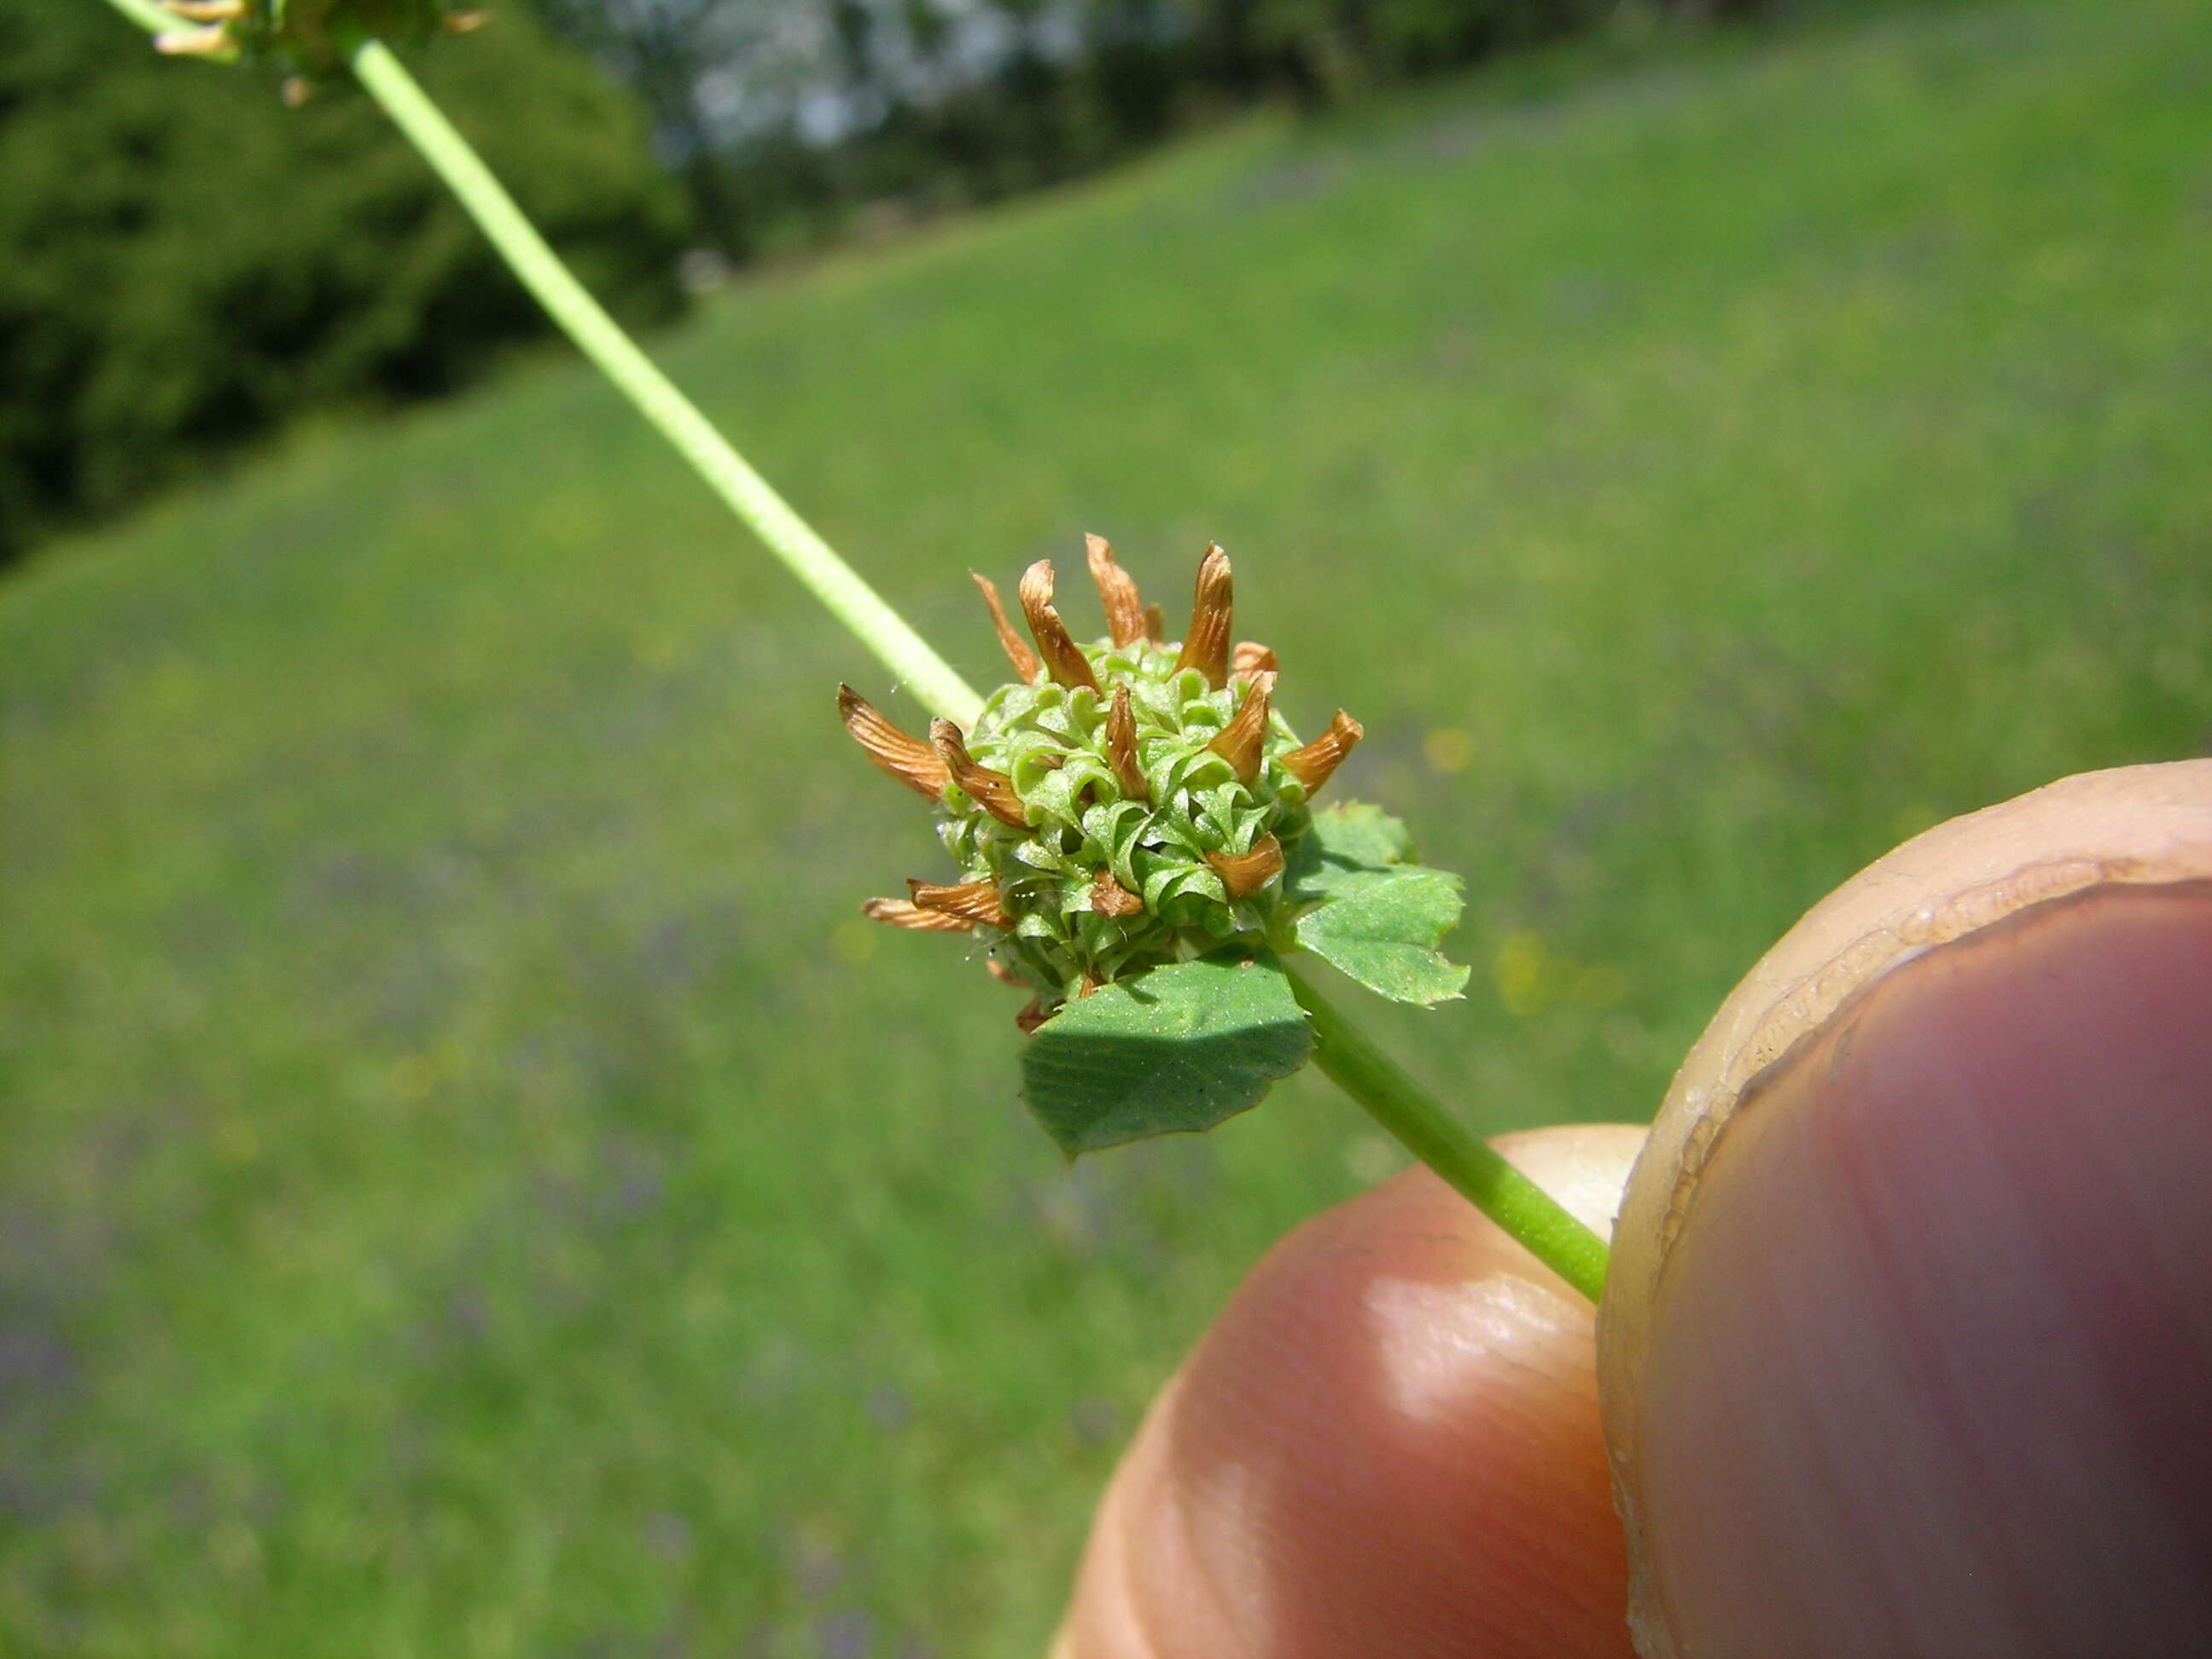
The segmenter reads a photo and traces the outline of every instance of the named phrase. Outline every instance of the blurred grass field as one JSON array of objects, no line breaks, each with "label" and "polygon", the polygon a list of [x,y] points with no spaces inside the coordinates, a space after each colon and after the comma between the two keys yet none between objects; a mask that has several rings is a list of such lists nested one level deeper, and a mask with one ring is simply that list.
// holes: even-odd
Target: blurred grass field
[{"label": "blurred grass field", "polygon": [[[1015,1098],[1016,1002],[945,939],[869,931],[856,902],[939,870],[922,805],[872,771],[835,725],[838,679],[921,718],[586,370],[550,353],[477,398],[390,427],[323,429],[116,531],[61,549],[0,587],[0,1628],[11,1651],[97,1654],[1024,1656],[1042,1650],[1094,1494],[1150,1392],[1268,1240],[1398,1161],[1310,1076],[1218,1133],[1063,1165]],[[1174,615],[1207,538],[1237,556],[1241,634],[1278,648],[1286,712],[1310,730],[1340,701],[1368,725],[1344,793],[1383,801],[1469,882],[1470,998],[1431,1015],[1377,1009],[1381,1034],[1482,1129],[1646,1115],[1718,997],[1807,903],[1905,834],[2076,769],[2207,752],[2212,733],[2212,9],[2176,0],[1824,13],[1773,32],[1510,67],[1312,127],[1245,125],[1089,187],[738,290],[659,349],[766,471],[973,678],[998,672],[970,585],[1103,532]]]}]

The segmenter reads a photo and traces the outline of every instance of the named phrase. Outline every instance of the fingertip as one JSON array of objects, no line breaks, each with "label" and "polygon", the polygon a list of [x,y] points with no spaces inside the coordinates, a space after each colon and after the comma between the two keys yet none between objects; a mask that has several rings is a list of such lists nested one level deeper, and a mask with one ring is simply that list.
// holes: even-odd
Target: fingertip
[{"label": "fingertip", "polygon": [[[1306,1224],[1281,1243],[1255,1270],[1149,1415],[1103,1505],[1055,1659],[1169,1659],[1234,1653],[1252,1659],[1383,1652],[1414,1659],[1428,1655],[1626,1656],[1625,1555],[1611,1507],[1598,1425],[1589,1306],[1425,1171],[1413,1170]],[[1509,1138],[1500,1148],[1595,1225],[1607,1226],[1643,1131],[1577,1127]]]},{"label": "fingertip", "polygon": [[1684,1655],[2178,1655],[2199,1652],[2212,1620],[2212,1445],[2202,1431],[2203,1402],[2212,1392],[2212,1209],[2203,1195],[2212,1133],[2212,885],[2102,891],[2031,911],[1896,969],[1761,1082],[1705,1164],[1651,1308],[1633,1425],[1638,1505],[1665,1640]]}]

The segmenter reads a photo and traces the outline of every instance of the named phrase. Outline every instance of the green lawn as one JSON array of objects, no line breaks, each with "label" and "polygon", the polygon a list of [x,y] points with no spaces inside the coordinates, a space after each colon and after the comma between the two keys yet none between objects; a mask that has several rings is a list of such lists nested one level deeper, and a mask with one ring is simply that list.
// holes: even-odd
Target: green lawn
[{"label": "green lawn", "polygon": [[[920,718],[588,374],[550,353],[478,397],[392,426],[305,434],[259,465],[52,555],[0,587],[0,1625],[15,1651],[100,1654],[1033,1656],[1049,1630],[1094,1493],[1148,1395],[1267,1240],[1396,1161],[1310,1076],[1215,1135],[1062,1164],[1015,1098],[1014,998],[944,939],[869,930],[857,901],[940,871],[921,804],[868,769],[833,719],[838,679]],[[1766,35],[1546,64],[1432,90],[1311,130],[1249,125],[1082,190],[734,293],[661,350],[774,479],[971,677],[996,673],[969,584],[1104,532],[1174,613],[1208,537],[1237,556],[1243,634],[1280,652],[1282,707],[1309,730],[1341,701],[1368,726],[1344,792],[1383,801],[1469,882],[1465,1003],[1374,1014],[1383,1036],[1482,1128],[1647,1115],[1717,999],[1802,907],[1905,833],[2073,770],[2205,751],[2212,708],[2212,9],[2177,0],[1816,17]]]}]

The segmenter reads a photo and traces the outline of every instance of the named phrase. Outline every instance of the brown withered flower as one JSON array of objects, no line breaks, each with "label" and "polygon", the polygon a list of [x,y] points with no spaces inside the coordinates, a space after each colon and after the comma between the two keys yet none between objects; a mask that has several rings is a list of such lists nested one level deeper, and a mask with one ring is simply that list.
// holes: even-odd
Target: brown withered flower
[{"label": "brown withered flower", "polygon": [[940,837],[961,872],[953,882],[909,881],[907,899],[871,899],[865,914],[896,927],[976,934],[995,975],[1035,993],[1019,1023],[1032,1030],[1066,1002],[1135,971],[1240,944],[1255,947],[1280,939],[1292,916],[1283,874],[1310,821],[1308,803],[1361,736],[1359,725],[1340,709],[1322,737],[1301,744],[1275,707],[1276,653],[1250,641],[1231,644],[1232,579],[1227,554],[1209,545],[1200,562],[1191,622],[1182,641],[1163,641],[1161,619],[1102,538],[1086,538],[1086,565],[1103,603],[1108,634],[1086,644],[1076,641],[1058,611],[1052,563],[1032,564],[1015,590],[1034,647],[1018,633],[994,583],[975,577],[1015,678],[991,694],[970,731],[934,720],[926,738],[902,732],[848,688],[840,687],[839,712],[848,729],[880,769],[941,806]]}]

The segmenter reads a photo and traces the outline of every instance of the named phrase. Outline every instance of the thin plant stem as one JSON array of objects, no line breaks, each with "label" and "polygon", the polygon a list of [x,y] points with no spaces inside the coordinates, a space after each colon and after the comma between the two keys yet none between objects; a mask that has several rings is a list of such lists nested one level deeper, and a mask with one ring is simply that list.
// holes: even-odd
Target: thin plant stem
[{"label": "thin plant stem", "polygon": [[564,266],[471,147],[386,46],[373,39],[356,49],[350,61],[356,77],[436,170],[520,279],[581,351],[598,366],[803,585],[927,707],[964,726],[971,725],[982,703],[977,693],[814,532],[632,341]]},{"label": "thin plant stem", "polygon": [[1482,1139],[1460,1125],[1438,1102],[1356,1028],[1302,975],[1293,970],[1289,975],[1294,993],[1308,1015],[1316,1039],[1316,1064],[1399,1142],[1547,1267],[1595,1303],[1603,1292],[1608,1249],[1598,1237]]},{"label": "thin plant stem", "polygon": [[[561,328],[783,564],[886,668],[932,711],[968,727],[981,708],[981,698],[776,492],[620,327],[565,266],[471,147],[384,43],[370,38],[355,47],[349,60],[356,78],[434,168],[518,277]],[[141,27],[156,33],[179,27],[180,20],[150,0],[109,0],[112,6]]]},{"label": "thin plant stem", "polygon": [[115,9],[151,33],[159,33],[191,27],[188,23],[151,0],[109,0]]},{"label": "thin plant stem", "polygon": [[[982,701],[949,665],[820,538],[737,452],[574,277],[464,138],[383,43],[369,39],[354,49],[349,61],[356,77],[434,167],[518,276],[562,330],[817,599],[929,708],[963,726],[971,725]],[[1291,982],[1314,1028],[1316,1064],[1388,1132],[1540,1261],[1595,1303],[1602,1291],[1608,1250],[1599,1238],[1481,1139],[1473,1135],[1295,971]],[[109,0],[118,10],[149,31],[166,31],[176,20],[151,0]]]}]

